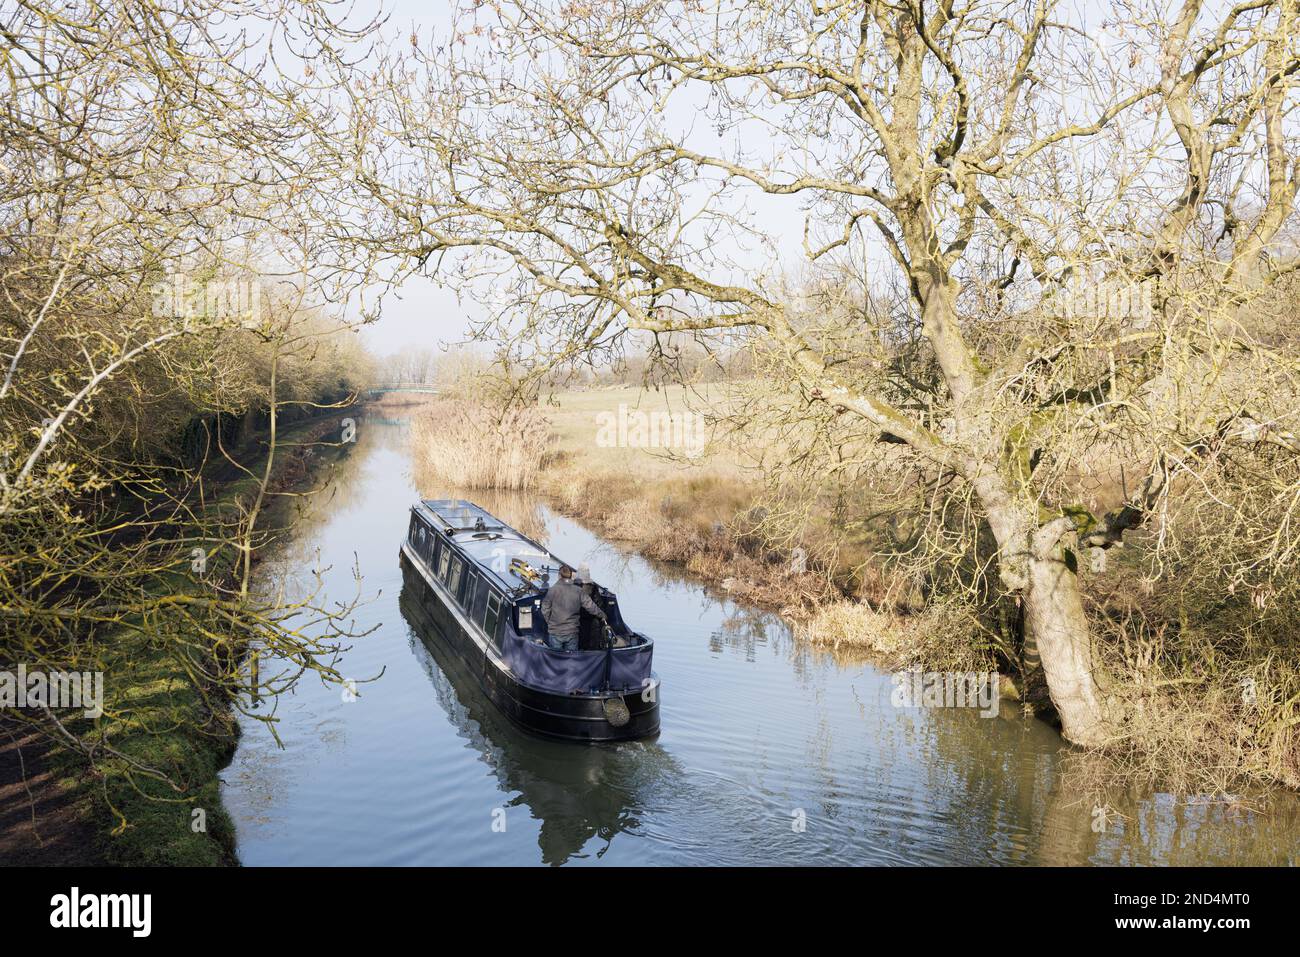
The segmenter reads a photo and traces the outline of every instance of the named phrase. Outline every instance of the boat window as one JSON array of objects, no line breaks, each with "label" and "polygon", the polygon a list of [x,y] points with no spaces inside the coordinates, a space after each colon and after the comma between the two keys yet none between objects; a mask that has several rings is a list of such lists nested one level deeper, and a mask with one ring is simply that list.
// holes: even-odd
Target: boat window
[{"label": "boat window", "polygon": [[448,571],[450,555],[450,550],[445,543],[440,540],[437,542],[438,548],[437,571],[437,575],[441,580],[446,581]]},{"label": "boat window", "polygon": [[480,576],[477,591],[472,595],[472,600],[467,600],[466,606],[472,620],[476,622],[482,622],[486,603],[490,587],[485,576]]},{"label": "boat window", "polygon": [[474,598],[474,594],[478,581],[478,576],[476,572],[470,569],[465,576],[464,587],[462,591],[457,597],[462,607],[468,611],[472,608]]},{"label": "boat window", "polygon": [[483,620],[483,627],[485,632],[499,648],[500,644],[498,633],[498,628],[500,620],[501,598],[494,592],[487,588],[485,581],[483,590],[488,592]]},{"label": "boat window", "polygon": [[421,518],[413,515],[410,538],[417,554],[427,562],[430,556],[430,550],[432,534]]},{"label": "boat window", "polygon": [[448,588],[453,596],[457,595],[460,586],[463,563],[459,556],[452,556],[451,561],[450,575],[447,581]]}]

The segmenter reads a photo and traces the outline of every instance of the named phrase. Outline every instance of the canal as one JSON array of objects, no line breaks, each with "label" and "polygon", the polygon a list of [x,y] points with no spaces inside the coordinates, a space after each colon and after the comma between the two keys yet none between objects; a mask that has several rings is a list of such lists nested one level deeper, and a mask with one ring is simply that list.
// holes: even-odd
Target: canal
[{"label": "canal", "polygon": [[866,662],[847,660],[798,644],[778,616],[730,601],[677,570],[648,562],[525,496],[475,495],[476,500],[617,592],[626,621],[656,639],[655,670],[663,682],[662,731],[655,740],[594,747],[538,740],[509,724],[444,652],[403,615],[398,549],[414,499],[447,494],[445,489],[416,487],[402,424],[363,419],[356,444],[329,493],[317,497],[296,538],[262,563],[263,582],[307,582],[319,570],[326,593],[347,600],[360,587],[367,600],[355,614],[360,637],[342,657],[342,672],[358,682],[355,696],[309,677],[261,714],[273,713],[282,748],[263,722],[245,718],[240,749],[223,775],[224,799],[236,822],[239,856],[244,865],[621,864],[1296,864],[1300,818],[1294,798],[1274,799],[1264,814],[1248,806],[1174,801],[1164,794],[1129,793],[1101,808],[1070,787],[1062,741],[1051,727],[1004,704],[993,718],[974,710],[895,707],[892,676]]}]

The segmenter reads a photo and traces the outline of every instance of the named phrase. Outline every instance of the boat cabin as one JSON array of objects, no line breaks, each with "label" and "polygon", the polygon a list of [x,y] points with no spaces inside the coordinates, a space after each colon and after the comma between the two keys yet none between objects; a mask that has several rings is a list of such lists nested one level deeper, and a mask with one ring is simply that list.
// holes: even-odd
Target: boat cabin
[{"label": "boat cabin", "polygon": [[522,684],[544,691],[580,694],[639,691],[651,685],[652,640],[631,630],[624,622],[614,593],[591,581],[581,585],[609,620],[608,631],[599,619],[583,611],[577,651],[559,651],[547,645],[547,626],[539,608],[548,588],[558,577],[561,561],[539,544],[503,523],[477,505],[461,500],[424,500],[412,509],[407,545],[425,567],[429,587],[437,591],[439,628],[475,642],[490,659]]}]

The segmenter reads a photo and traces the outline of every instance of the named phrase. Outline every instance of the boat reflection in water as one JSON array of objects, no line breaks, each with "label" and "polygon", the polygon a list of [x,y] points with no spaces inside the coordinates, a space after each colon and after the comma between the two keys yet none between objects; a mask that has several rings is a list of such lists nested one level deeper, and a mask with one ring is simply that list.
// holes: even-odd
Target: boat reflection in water
[{"label": "boat reflection in water", "polygon": [[575,609],[576,647],[561,649],[550,645],[544,608],[557,587],[549,578],[553,570],[563,571],[564,564],[541,545],[513,529],[476,504],[460,499],[423,500],[412,508],[409,528],[398,554],[401,563],[409,588],[421,593],[421,607],[433,632],[461,657],[489,698],[513,719],[533,732],[585,743],[646,738],[659,732],[659,682],[652,670],[654,643],[651,637],[631,629],[623,619],[615,594],[593,581],[582,582],[582,609]]},{"label": "boat reflection in water", "polygon": [[582,853],[594,837],[600,842],[593,856],[601,858],[619,833],[634,833],[641,827],[640,814],[647,796],[681,774],[664,748],[650,741],[633,741],[576,748],[571,743],[534,736],[512,724],[486,697],[462,661],[431,633],[432,626],[419,602],[419,586],[409,568],[404,573],[399,609],[412,631],[412,650],[429,675],[437,700],[453,726],[493,770],[503,791],[518,794],[506,806],[526,806],[540,823],[538,842],[544,864],[559,865]]}]

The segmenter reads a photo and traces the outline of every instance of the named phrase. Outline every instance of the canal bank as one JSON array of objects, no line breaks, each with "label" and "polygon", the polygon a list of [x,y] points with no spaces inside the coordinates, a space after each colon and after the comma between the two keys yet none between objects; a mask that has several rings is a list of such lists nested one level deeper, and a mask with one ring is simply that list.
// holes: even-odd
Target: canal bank
[{"label": "canal bank", "polygon": [[[38,865],[215,866],[237,864],[233,825],[221,802],[218,775],[234,755],[241,729],[228,696],[193,679],[203,661],[174,654],[174,644],[153,641],[147,630],[124,628],[105,636],[105,713],[95,726],[108,758],[93,772],[69,752],[55,749],[11,716],[0,723],[0,854],[10,862]],[[273,492],[301,492],[351,448],[336,442],[342,410],[281,429],[269,484]],[[266,434],[252,434],[231,457],[244,463],[242,469],[221,458],[202,471],[206,507],[222,514],[239,509],[239,501],[253,492],[266,461]],[[264,512],[265,526],[278,527],[292,520],[283,503]],[[166,780],[149,772],[163,770]]]}]

